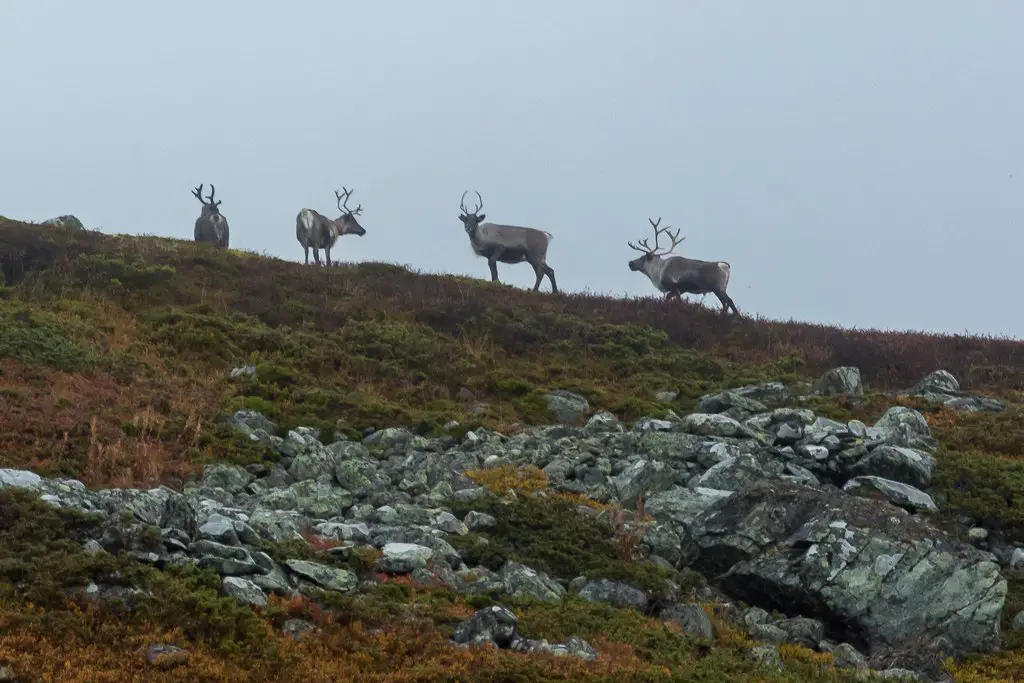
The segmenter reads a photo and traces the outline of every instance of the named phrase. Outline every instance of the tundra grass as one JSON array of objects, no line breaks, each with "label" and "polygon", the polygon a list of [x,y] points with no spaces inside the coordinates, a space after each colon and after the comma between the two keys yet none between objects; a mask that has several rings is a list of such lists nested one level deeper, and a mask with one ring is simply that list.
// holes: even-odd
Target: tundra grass
[{"label": "tundra grass", "polygon": [[[87,553],[80,542],[99,528],[97,518],[47,505],[27,491],[0,489],[0,663],[21,680],[106,681],[152,680],[159,681],[440,681],[456,679],[470,681],[737,681],[854,681],[854,677],[830,669],[825,657],[796,647],[785,653],[786,671],[760,670],[746,651],[749,643],[726,631],[717,647],[688,638],[677,630],[639,614],[576,601],[556,605],[521,602],[514,606],[527,636],[565,639],[567,633],[587,638],[603,652],[596,662],[492,650],[459,650],[449,640],[454,623],[469,617],[476,607],[454,593],[400,582],[380,585],[363,596],[336,596],[321,603],[305,598],[273,599],[267,609],[247,608],[219,594],[219,578],[210,572],[191,569],[156,570],[102,553]],[[88,582],[137,587],[141,592],[121,605],[100,605],[81,596]],[[188,654],[164,667],[147,664],[145,652],[154,643],[183,647]],[[303,618],[318,628],[295,642],[280,633],[288,618]]]},{"label": "tundra grass", "polygon": [[[225,413],[242,407],[264,411],[284,430],[303,424],[353,436],[368,428],[410,424],[425,434],[452,420],[499,429],[550,420],[543,394],[558,387],[582,393],[595,409],[611,409],[624,421],[670,409],[685,411],[705,392],[764,380],[807,381],[835,365],[857,365],[870,392],[863,399],[822,399],[812,403],[822,413],[870,422],[900,401],[925,410],[940,441],[935,479],[947,521],[960,517],[1020,540],[1024,521],[1019,400],[1024,380],[1024,344],[995,338],[852,330],[744,317],[736,320],[685,302],[529,292],[472,278],[420,274],[392,264],[370,263],[322,269],[257,254],[153,237],[114,236],[0,220],[0,465],[80,478],[90,485],[137,486],[178,483],[208,461],[250,463],[268,456],[219,423]],[[446,665],[466,680],[816,680],[817,654],[802,653],[781,673],[754,673],[738,645],[705,648],[662,633],[654,620],[638,639],[627,637],[642,615],[612,616],[591,605],[517,607],[529,636],[559,638],[570,632],[595,639],[605,658],[594,664],[509,653],[452,651],[443,630],[474,607],[457,596],[429,597],[436,617],[429,629],[397,617],[363,623],[397,605],[420,605],[424,590],[391,586],[336,615],[307,604],[279,604],[260,614],[221,599],[213,575],[186,572],[150,573],[86,556],[60,538],[83,521],[48,520],[53,534],[10,546],[0,568],[27,593],[5,593],[0,601],[0,656],[26,677],[121,681],[143,673],[137,649],[156,641],[189,644],[188,667],[144,674],[149,680],[441,680]],[[644,584],[611,555],[581,554],[569,565],[552,538],[529,539],[522,529],[545,522],[537,511],[521,507],[506,514],[490,549],[466,548],[486,561],[517,557],[560,571],[605,572]],[[55,600],[56,586],[126,571],[170,607],[151,606],[136,620]],[[1006,414],[954,415],[884,393],[908,387],[935,368],[946,368],[970,391],[1012,400]],[[1005,653],[957,669],[961,681],[1005,680],[1021,661],[1023,645],[1009,637]],[[293,644],[275,630],[286,613],[309,615],[324,627],[319,636]],[[0,520],[7,525],[25,501],[6,502]],[[655,391],[679,392],[671,405],[655,402]],[[231,379],[231,369],[251,365],[256,372]],[[373,558],[353,558],[348,565],[359,570]],[[686,652],[686,666],[676,666],[673,652]],[[1020,579],[1012,578],[1011,597],[1019,594]]]}]

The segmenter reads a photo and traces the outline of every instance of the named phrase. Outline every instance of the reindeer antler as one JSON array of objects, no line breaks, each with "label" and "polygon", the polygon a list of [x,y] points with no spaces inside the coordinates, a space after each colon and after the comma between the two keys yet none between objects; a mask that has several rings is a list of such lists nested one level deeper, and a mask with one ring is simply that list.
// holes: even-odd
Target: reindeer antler
[{"label": "reindeer antler", "polygon": [[[674,234],[669,232],[670,224],[660,229],[661,216],[656,221],[650,218],[648,219],[651,224],[654,231],[655,245],[653,249],[649,246],[648,238],[641,240],[638,247],[631,242],[626,243],[635,250],[648,254],[655,255],[666,255],[672,252],[686,237],[679,239],[679,234],[682,229],[677,229]],[[661,234],[668,234],[672,243],[668,249],[659,253],[659,239]]]},{"label": "reindeer antler", "polygon": [[192,194],[205,206],[212,208],[216,208],[222,202],[219,200],[215,202],[213,201],[215,191],[215,187],[211,183],[211,192],[205,201],[201,195],[204,183],[193,189]]},{"label": "reindeer antler", "polygon": [[335,191],[339,211],[353,215],[359,215],[362,209],[360,203],[354,211],[347,208],[347,202],[353,191],[346,189],[343,185],[342,189],[342,193]]},{"label": "reindeer antler", "polygon": [[215,202],[214,200],[215,188],[213,184],[211,184],[211,193],[207,198],[209,202],[209,206],[213,207],[217,207],[222,202],[219,200]]},{"label": "reindeer antler", "polygon": [[481,196],[478,191],[474,191],[477,196],[479,201],[479,205],[471,212],[465,207],[464,200],[468,190],[463,193],[460,203],[460,209],[466,214],[470,214],[474,215],[479,213],[483,206],[483,201]]}]

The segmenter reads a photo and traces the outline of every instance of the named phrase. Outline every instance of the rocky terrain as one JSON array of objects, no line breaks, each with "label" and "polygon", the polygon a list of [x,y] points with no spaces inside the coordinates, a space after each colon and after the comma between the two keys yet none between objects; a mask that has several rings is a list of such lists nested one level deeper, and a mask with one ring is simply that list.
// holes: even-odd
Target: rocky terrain
[{"label": "rocky terrain", "polygon": [[[427,347],[406,337],[359,338],[364,365],[348,367],[348,380],[305,375],[301,353],[331,354],[307,344],[302,352],[268,329],[230,342],[273,357],[219,357],[207,336],[182,344],[187,309],[217,330],[209,303],[193,303],[154,267],[122,257],[121,277],[96,280],[96,256],[66,251],[88,231],[62,223],[47,241],[0,253],[9,287],[0,290],[0,369],[0,574],[0,680],[260,680],[973,681],[1013,680],[1024,659],[1024,476],[1020,465],[1021,413],[1014,390],[967,392],[946,368],[923,372],[910,381],[873,387],[851,363],[793,373],[768,364],[756,372],[644,342],[643,333],[625,327],[604,339],[621,359],[590,359],[588,368],[622,365],[588,389],[564,377],[533,387],[482,355],[479,333],[469,333],[463,363],[486,362],[489,384],[463,374],[428,422],[397,406],[430,377]],[[127,420],[88,402],[103,391],[124,416],[125,396],[144,399],[148,409]],[[46,277],[72,278],[83,257],[93,273],[89,290],[70,292]],[[628,397],[618,393],[641,367],[664,364]],[[352,380],[369,367],[414,381]],[[176,337],[138,330],[156,319],[178,325]],[[1015,381],[1014,371],[985,365],[994,385]],[[324,399],[333,381],[344,382],[348,400]],[[111,441],[98,417],[109,414],[122,435]],[[218,267],[245,270],[248,256],[232,256]],[[569,369],[574,365],[553,355],[532,361]],[[152,312],[155,304],[177,306],[174,319]],[[89,316],[102,309],[110,329]]]},{"label": "rocky terrain", "polygon": [[[45,479],[27,470],[0,470],[0,485],[33,490],[47,503],[101,516],[95,535],[84,542],[87,552],[123,553],[157,567],[191,564],[220,574],[224,594],[246,605],[266,608],[269,594],[285,597],[357,593],[368,585],[404,575],[417,583],[495,600],[454,628],[453,643],[595,659],[599,651],[576,635],[559,644],[529,637],[501,600],[519,598],[557,602],[572,596],[669,620],[693,638],[715,639],[709,612],[731,619],[756,642],[749,653],[769,666],[783,668],[776,646],[787,642],[832,655],[835,666],[919,680],[940,680],[945,657],[998,649],[1007,585],[1000,568],[1024,566],[1024,547],[976,548],[937,529],[927,518],[938,507],[926,490],[932,481],[935,442],[924,415],[908,407],[892,407],[874,425],[830,420],[800,406],[783,384],[769,382],[702,397],[696,413],[623,425],[607,411],[594,414],[581,426],[555,425],[523,430],[509,437],[484,429],[428,439],[400,427],[374,431],[361,440],[340,439],[323,445],[315,428],[299,427],[278,438],[276,425],[255,411],[239,411],[228,420],[235,431],[266,449],[271,466],[210,465],[180,493],[167,488],[89,490],[76,479]],[[619,524],[636,544],[632,564],[651,564],[640,585],[623,580],[622,569],[559,575],[545,559],[532,567],[518,560],[519,549],[490,534],[508,524],[502,508],[517,505],[517,474],[546,482],[533,496],[568,494],[577,514]],[[957,397],[955,378],[941,370],[927,377],[914,391],[962,410],[1004,409],[999,402]],[[823,393],[861,393],[858,370],[839,367],[815,383]],[[549,397],[569,421],[582,416],[587,400],[564,391]],[[125,590],[91,582],[86,590],[98,598]],[[502,482],[488,473],[505,473],[505,496],[478,482]],[[298,633],[314,625],[293,619],[284,628]],[[309,559],[315,548],[325,549],[321,560]]]}]

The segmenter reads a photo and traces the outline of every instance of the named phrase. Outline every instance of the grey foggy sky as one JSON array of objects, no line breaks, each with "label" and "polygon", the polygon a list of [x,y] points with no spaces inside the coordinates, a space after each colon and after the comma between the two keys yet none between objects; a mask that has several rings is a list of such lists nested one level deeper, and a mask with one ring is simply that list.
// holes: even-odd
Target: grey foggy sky
[{"label": "grey foggy sky", "polygon": [[[659,215],[687,237],[676,253],[732,263],[730,293],[744,314],[867,327],[1024,336],[1024,322],[1016,305],[1024,291],[1024,272],[1017,266],[1024,243],[1024,90],[1024,3],[947,0],[840,2],[525,0],[509,3],[456,0],[297,0],[289,3],[0,0],[3,158],[0,168],[0,214],[33,221],[69,212],[102,231],[191,238],[199,206],[190,188],[213,182],[231,226],[231,246],[302,261],[294,217],[305,205],[336,217],[333,189],[356,188],[350,204],[362,203],[366,237],[341,237],[333,255],[346,261],[385,260],[427,271],[489,277],[485,260],[474,257],[456,214],[463,189],[480,189],[488,220],[542,228],[555,234],[548,256],[562,290],[623,295],[658,294],[643,274],[629,272],[627,242],[650,235],[647,217]],[[517,286],[533,286],[532,268],[499,264],[499,278]]]}]

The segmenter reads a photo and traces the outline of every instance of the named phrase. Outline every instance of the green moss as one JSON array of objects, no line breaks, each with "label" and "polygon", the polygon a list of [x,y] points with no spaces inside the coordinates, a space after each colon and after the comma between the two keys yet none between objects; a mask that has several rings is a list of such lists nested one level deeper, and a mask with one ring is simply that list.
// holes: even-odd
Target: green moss
[{"label": "green moss", "polygon": [[96,254],[81,254],[74,260],[72,268],[74,275],[84,285],[95,287],[107,287],[116,291],[129,290],[136,292],[167,282],[175,276],[175,268],[164,264],[147,264],[142,259],[121,253],[112,255]]},{"label": "green moss", "polygon": [[1012,622],[1015,616],[1024,610],[1024,568],[1012,569],[1003,568],[1002,573],[1008,584],[1008,590],[1002,617],[1001,632],[1003,634],[1002,647],[1007,650],[1024,650],[1024,631],[1015,631],[1012,627]]},{"label": "green moss", "polygon": [[68,336],[67,322],[62,321],[52,314],[38,308],[15,302],[7,302],[0,305],[0,358],[9,358],[25,364],[46,366],[67,372],[89,372],[101,366],[103,359],[96,351],[75,341]]},{"label": "green moss", "polygon": [[974,449],[996,455],[1015,457],[1024,456],[1024,412],[1018,409],[1012,409],[1004,412],[981,412],[964,414],[954,421],[937,425],[935,431],[943,446],[950,450],[963,450]]},{"label": "green moss", "polygon": [[516,502],[504,503],[494,499],[465,503],[451,502],[453,510],[459,517],[472,510],[489,513],[496,518],[497,524],[487,535],[473,534],[448,537],[449,542],[463,553],[464,560],[470,565],[481,565],[493,570],[499,569],[506,560],[514,560],[557,577],[569,579],[582,576],[593,579],[601,578],[624,582],[646,591],[656,600],[665,592],[665,580],[674,578],[675,573],[648,562],[618,559],[619,549],[606,526],[578,512],[571,502],[535,497],[525,497]]},{"label": "green moss", "polygon": [[192,450],[191,455],[194,461],[202,463],[225,462],[242,466],[256,463],[275,462],[279,457],[276,452],[241,435],[225,423],[218,423],[201,434]]},{"label": "green moss", "polygon": [[1003,531],[1010,540],[1024,541],[1024,434],[1021,412],[1015,409],[1001,413],[977,413],[957,415],[955,419],[938,421],[932,430],[941,445],[935,455],[937,463],[933,476],[933,485],[943,498],[942,515],[946,520],[966,516],[978,525]]},{"label": "green moss", "polygon": [[998,455],[976,449],[958,450],[940,448],[936,455],[938,464],[933,475],[933,486],[943,494],[943,516],[950,518],[965,516],[973,520],[974,524],[1003,531],[1010,540],[1024,540],[1024,459]]},{"label": "green moss", "polygon": [[[140,626],[149,623],[165,628],[181,628],[191,639],[206,643],[224,652],[236,652],[262,642],[266,631],[253,611],[219,594],[220,577],[209,571],[172,567],[162,571],[143,565],[125,556],[84,552],[85,538],[98,536],[102,519],[67,508],[57,508],[40,500],[34,492],[21,489],[0,489],[0,600],[7,604],[21,602],[56,610],[50,617],[56,626],[62,623],[73,629],[77,623],[76,615],[62,611],[67,604],[69,590],[83,587],[91,581],[101,584],[136,587],[143,592],[133,598],[134,608],[122,616]],[[160,543],[157,536],[140,541]],[[29,612],[25,619],[35,618]]]},{"label": "green moss", "polygon": [[651,628],[650,620],[634,610],[622,610],[580,599],[571,598],[557,603],[547,603],[536,601],[519,601],[513,608],[520,620],[520,630],[536,638],[545,638],[552,642],[562,642],[575,635],[591,642],[601,638],[631,645],[640,656],[654,664],[677,668],[692,664],[697,642],[665,627]]},{"label": "green moss", "polygon": [[42,502],[35,493],[23,489],[7,488],[0,491],[0,595],[5,599],[19,598],[44,606],[62,605],[66,589],[85,586],[89,581],[113,574],[121,565],[107,554],[90,555],[81,551],[84,539],[97,533],[101,523],[101,518],[64,508],[57,508]]},{"label": "green moss", "polygon": [[261,619],[248,607],[220,594],[221,578],[213,572],[187,567],[170,567],[162,571],[140,567],[133,575],[134,582],[151,594],[140,599],[132,614],[137,623],[153,623],[165,628],[178,628],[191,640],[208,645],[225,655],[265,649],[268,645],[266,628]]}]

